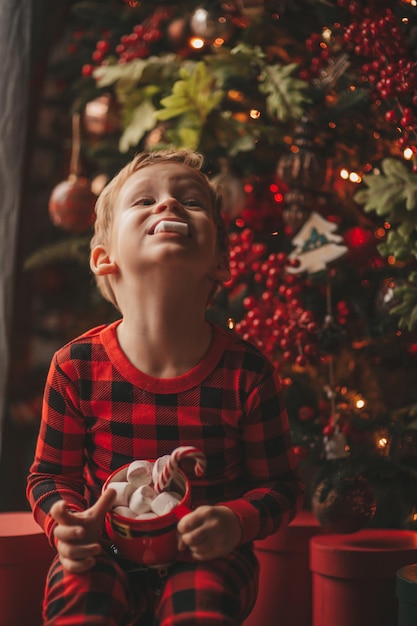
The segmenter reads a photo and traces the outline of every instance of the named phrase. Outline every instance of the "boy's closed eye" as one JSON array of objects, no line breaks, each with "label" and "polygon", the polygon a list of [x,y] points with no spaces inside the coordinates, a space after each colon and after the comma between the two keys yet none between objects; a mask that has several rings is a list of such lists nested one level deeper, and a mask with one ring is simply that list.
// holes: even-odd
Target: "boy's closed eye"
[{"label": "boy's closed eye", "polygon": [[150,197],[143,197],[136,199],[132,204],[132,206],[150,206],[154,204],[155,204],[156,200],[154,198]]},{"label": "boy's closed eye", "polygon": [[206,205],[205,201],[204,203],[201,199],[194,198],[190,198],[182,201],[183,206],[186,206],[187,208],[196,209],[200,209],[205,210],[207,209]]},{"label": "boy's closed eye", "polygon": [[[208,210],[207,203],[200,199],[196,198],[190,198],[178,200],[179,204],[185,207],[190,209],[201,210]],[[132,206],[151,206],[157,202],[157,200],[149,195],[145,197],[141,197],[135,200],[132,204]]]}]

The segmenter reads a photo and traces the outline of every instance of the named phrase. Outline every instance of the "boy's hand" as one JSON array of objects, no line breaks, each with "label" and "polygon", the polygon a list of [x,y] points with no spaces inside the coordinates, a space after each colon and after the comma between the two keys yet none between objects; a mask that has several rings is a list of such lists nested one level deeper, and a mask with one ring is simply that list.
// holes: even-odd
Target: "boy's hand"
[{"label": "boy's hand", "polygon": [[92,568],[95,563],[95,558],[101,551],[100,538],[106,512],[110,509],[116,496],[116,492],[112,489],[107,489],[92,507],[82,512],[71,512],[64,500],[57,501],[51,508],[50,514],[57,523],[54,533],[59,558],[64,568],[73,573],[81,573]]},{"label": "boy's hand", "polygon": [[194,511],[184,516],[179,522],[177,528],[180,535],[179,549],[184,550],[188,547],[194,559],[202,561],[225,556],[231,552],[240,542],[242,531],[238,517],[228,506],[200,506]]}]

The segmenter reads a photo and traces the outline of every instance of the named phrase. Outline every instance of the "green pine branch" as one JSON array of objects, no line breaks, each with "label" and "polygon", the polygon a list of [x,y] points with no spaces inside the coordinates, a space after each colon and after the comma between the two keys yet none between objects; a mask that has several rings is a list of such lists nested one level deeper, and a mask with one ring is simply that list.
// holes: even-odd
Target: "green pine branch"
[{"label": "green pine branch", "polygon": [[25,260],[24,269],[30,271],[45,267],[55,262],[67,262],[72,260],[84,266],[88,260],[89,250],[89,243],[91,238],[91,234],[63,240],[50,244],[34,252]]}]

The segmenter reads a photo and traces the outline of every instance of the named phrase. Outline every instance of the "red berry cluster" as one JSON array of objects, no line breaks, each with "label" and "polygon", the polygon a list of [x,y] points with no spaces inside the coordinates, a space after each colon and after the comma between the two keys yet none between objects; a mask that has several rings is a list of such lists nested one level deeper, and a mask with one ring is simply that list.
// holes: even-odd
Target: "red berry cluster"
[{"label": "red berry cluster", "polygon": [[285,253],[271,253],[265,258],[267,252],[266,245],[254,242],[253,233],[250,229],[245,229],[238,234],[234,233],[231,237],[231,267],[232,277],[227,287],[235,292],[239,291],[238,287],[247,289],[247,284],[252,278],[254,284],[250,295],[244,298],[243,303],[245,311],[242,319],[236,324],[235,329],[242,337],[258,346],[274,363],[278,368],[284,363],[293,363],[302,367],[315,360],[318,351],[317,344],[318,329],[312,313],[304,308],[300,297],[304,282],[297,276],[286,272],[286,268],[297,263],[290,261]]},{"label": "red berry cluster", "polygon": [[[123,35],[115,48],[115,52],[119,63],[124,64],[139,58],[147,58],[152,52],[152,45],[160,40],[164,37],[163,26],[172,16],[172,11],[166,7],[160,7],[150,16],[140,24],[135,25],[131,33]],[[96,48],[92,55],[92,62],[83,66],[82,71],[82,75],[86,77],[90,77],[97,66],[106,64],[106,56],[110,53],[111,45],[107,38],[97,41]]]},{"label": "red berry cluster", "polygon": [[362,79],[373,85],[372,98],[377,101],[391,101],[395,105],[384,115],[387,122],[401,128],[402,134],[399,140],[400,148],[409,145],[417,152],[411,140],[411,135],[415,133],[417,126],[417,118],[416,111],[411,107],[417,107],[417,62],[410,59],[404,32],[399,21],[390,8],[381,9],[379,13],[371,12],[370,8],[362,8],[359,3],[352,3],[348,6],[354,20],[346,28],[343,35],[343,42],[355,55],[368,59],[361,67]]},{"label": "red berry cluster", "polygon": [[372,86],[371,98],[379,104],[386,106],[387,102],[392,103],[384,118],[388,123],[401,130],[401,136],[398,143],[401,148],[409,147],[417,154],[415,138],[417,126],[417,62],[411,57],[401,23],[389,7],[390,3],[381,1],[378,7],[362,7],[363,3],[349,0],[338,0],[338,5],[347,10],[349,22],[347,26],[334,25],[332,42],[325,41],[320,33],[312,33],[305,43],[306,49],[311,55],[308,68],[300,70],[300,78],[313,81],[335,56],[344,50],[353,54],[363,60],[359,70],[360,80]]},{"label": "red berry cluster", "polygon": [[254,240],[254,233],[250,228],[246,228],[238,232],[231,233],[229,237],[230,253],[230,269],[231,277],[227,285],[228,290],[232,291],[260,268],[262,261],[267,249],[266,245],[262,243],[256,243]]},{"label": "red berry cluster", "polygon": [[312,33],[309,38],[307,38],[305,42],[306,50],[313,56],[309,59],[308,68],[302,68],[299,73],[299,77],[303,80],[309,81],[319,77],[320,73],[328,64],[331,59],[335,57],[332,48],[323,39],[322,35],[318,33]]}]

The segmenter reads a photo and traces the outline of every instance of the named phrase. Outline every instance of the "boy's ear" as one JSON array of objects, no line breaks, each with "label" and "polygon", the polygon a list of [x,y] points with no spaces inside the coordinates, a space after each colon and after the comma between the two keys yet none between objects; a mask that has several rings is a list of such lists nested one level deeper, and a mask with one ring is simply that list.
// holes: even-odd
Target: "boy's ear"
[{"label": "boy's ear", "polygon": [[92,271],[95,275],[101,276],[111,274],[115,274],[117,270],[117,264],[113,261],[111,259],[104,246],[102,245],[97,245],[92,249],[90,257],[90,267]]},{"label": "boy's ear", "polygon": [[214,269],[212,274],[212,278],[216,281],[221,282],[227,282],[231,276],[229,264],[229,258],[227,253],[222,253],[218,255],[218,259],[217,264]]}]

